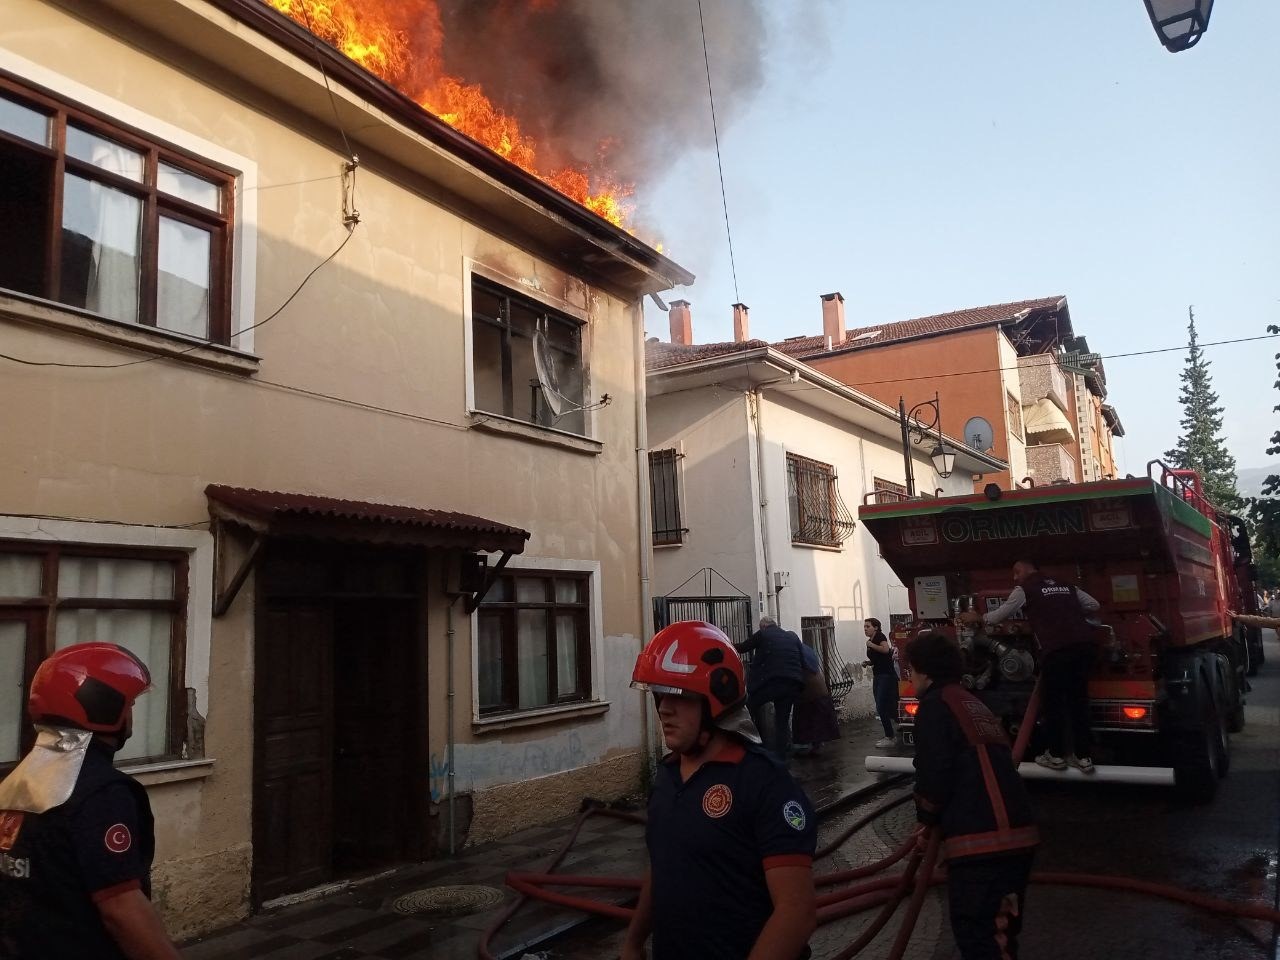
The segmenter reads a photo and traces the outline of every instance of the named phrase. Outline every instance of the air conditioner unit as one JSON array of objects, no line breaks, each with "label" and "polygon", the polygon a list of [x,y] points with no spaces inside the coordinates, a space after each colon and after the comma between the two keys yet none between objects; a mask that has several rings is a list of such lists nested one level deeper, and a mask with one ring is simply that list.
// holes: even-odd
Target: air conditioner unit
[{"label": "air conditioner unit", "polygon": [[790,586],[790,571],[774,571],[773,578],[775,591],[784,589]]}]

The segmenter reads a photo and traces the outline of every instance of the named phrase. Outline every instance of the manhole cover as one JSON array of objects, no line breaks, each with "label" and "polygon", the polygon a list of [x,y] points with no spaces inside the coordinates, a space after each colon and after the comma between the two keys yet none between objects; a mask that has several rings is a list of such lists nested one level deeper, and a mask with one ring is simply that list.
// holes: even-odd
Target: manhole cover
[{"label": "manhole cover", "polygon": [[441,885],[410,892],[395,899],[392,904],[394,910],[402,914],[438,916],[442,917],[467,915],[494,908],[504,901],[504,893],[501,889],[480,885]]}]

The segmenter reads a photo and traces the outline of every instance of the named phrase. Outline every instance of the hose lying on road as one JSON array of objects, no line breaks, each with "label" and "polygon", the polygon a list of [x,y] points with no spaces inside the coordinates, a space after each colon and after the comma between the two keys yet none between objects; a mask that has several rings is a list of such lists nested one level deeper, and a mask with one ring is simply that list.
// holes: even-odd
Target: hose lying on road
[{"label": "hose lying on road", "polygon": [[[816,875],[813,882],[820,892],[817,901],[819,926],[879,907],[879,913],[854,941],[834,956],[833,960],[850,960],[874,940],[893,917],[899,906],[910,897],[887,960],[902,960],[929,888],[946,881],[945,872],[936,868],[941,852],[941,833],[936,829],[918,830],[887,856],[864,866]],[[542,873],[510,871],[506,882],[520,895],[481,936],[477,952],[480,960],[495,960],[489,948],[493,938],[529,898],[625,922],[631,918],[632,908],[584,896],[553,891],[550,887],[596,888],[639,891],[640,878],[555,874],[588,818],[596,814],[644,824],[644,815],[593,807],[581,813],[562,848]],[[1280,910],[1258,903],[1235,903],[1165,884],[1109,875],[1054,872],[1032,872],[1030,879],[1034,884],[1081,887],[1137,893],[1169,900],[1222,916],[1263,921],[1280,925]],[[913,797],[909,791],[877,805],[815,853],[815,861],[824,860],[865,827]],[[1025,751],[1038,705],[1040,687],[1037,682],[1013,750],[1015,764]],[[859,791],[859,795],[892,789],[905,779],[898,776]],[[906,858],[907,864],[901,872],[887,875],[885,871]],[[834,891],[826,888],[861,881]]]}]

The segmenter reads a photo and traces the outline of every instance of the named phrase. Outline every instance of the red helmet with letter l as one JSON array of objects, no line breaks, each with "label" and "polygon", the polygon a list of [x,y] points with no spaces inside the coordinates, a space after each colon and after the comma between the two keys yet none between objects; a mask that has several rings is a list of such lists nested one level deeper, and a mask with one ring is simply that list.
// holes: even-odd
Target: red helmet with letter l
[{"label": "red helmet with letter l", "polygon": [[699,695],[707,701],[711,718],[716,719],[741,703],[745,697],[744,671],[741,659],[728,637],[717,626],[701,621],[682,621],[671,624],[657,633],[639,655],[633,673],[632,686],[658,694]]},{"label": "red helmet with letter l", "polygon": [[70,726],[94,732],[111,733],[123,730],[128,711],[138,697],[149,688],[151,681],[149,670],[139,658],[122,646],[103,642],[89,642],[74,645],[55,652],[38,667],[33,679],[28,704],[28,711],[33,722]]}]

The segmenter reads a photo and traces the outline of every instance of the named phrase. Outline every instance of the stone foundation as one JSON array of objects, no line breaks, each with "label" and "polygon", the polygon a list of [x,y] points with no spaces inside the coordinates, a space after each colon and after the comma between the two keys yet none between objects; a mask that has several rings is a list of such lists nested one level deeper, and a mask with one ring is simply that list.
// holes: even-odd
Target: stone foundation
[{"label": "stone foundation", "polygon": [[215,854],[192,858],[170,860],[157,864],[153,870],[153,899],[171,937],[179,941],[241,920],[249,915],[250,872],[252,847],[248,842]]},{"label": "stone foundation", "polygon": [[611,801],[640,790],[643,755],[636,751],[570,771],[499,786],[476,792],[473,797],[473,819],[466,840],[467,845],[488,842],[521,830],[577,813],[584,798]]}]

